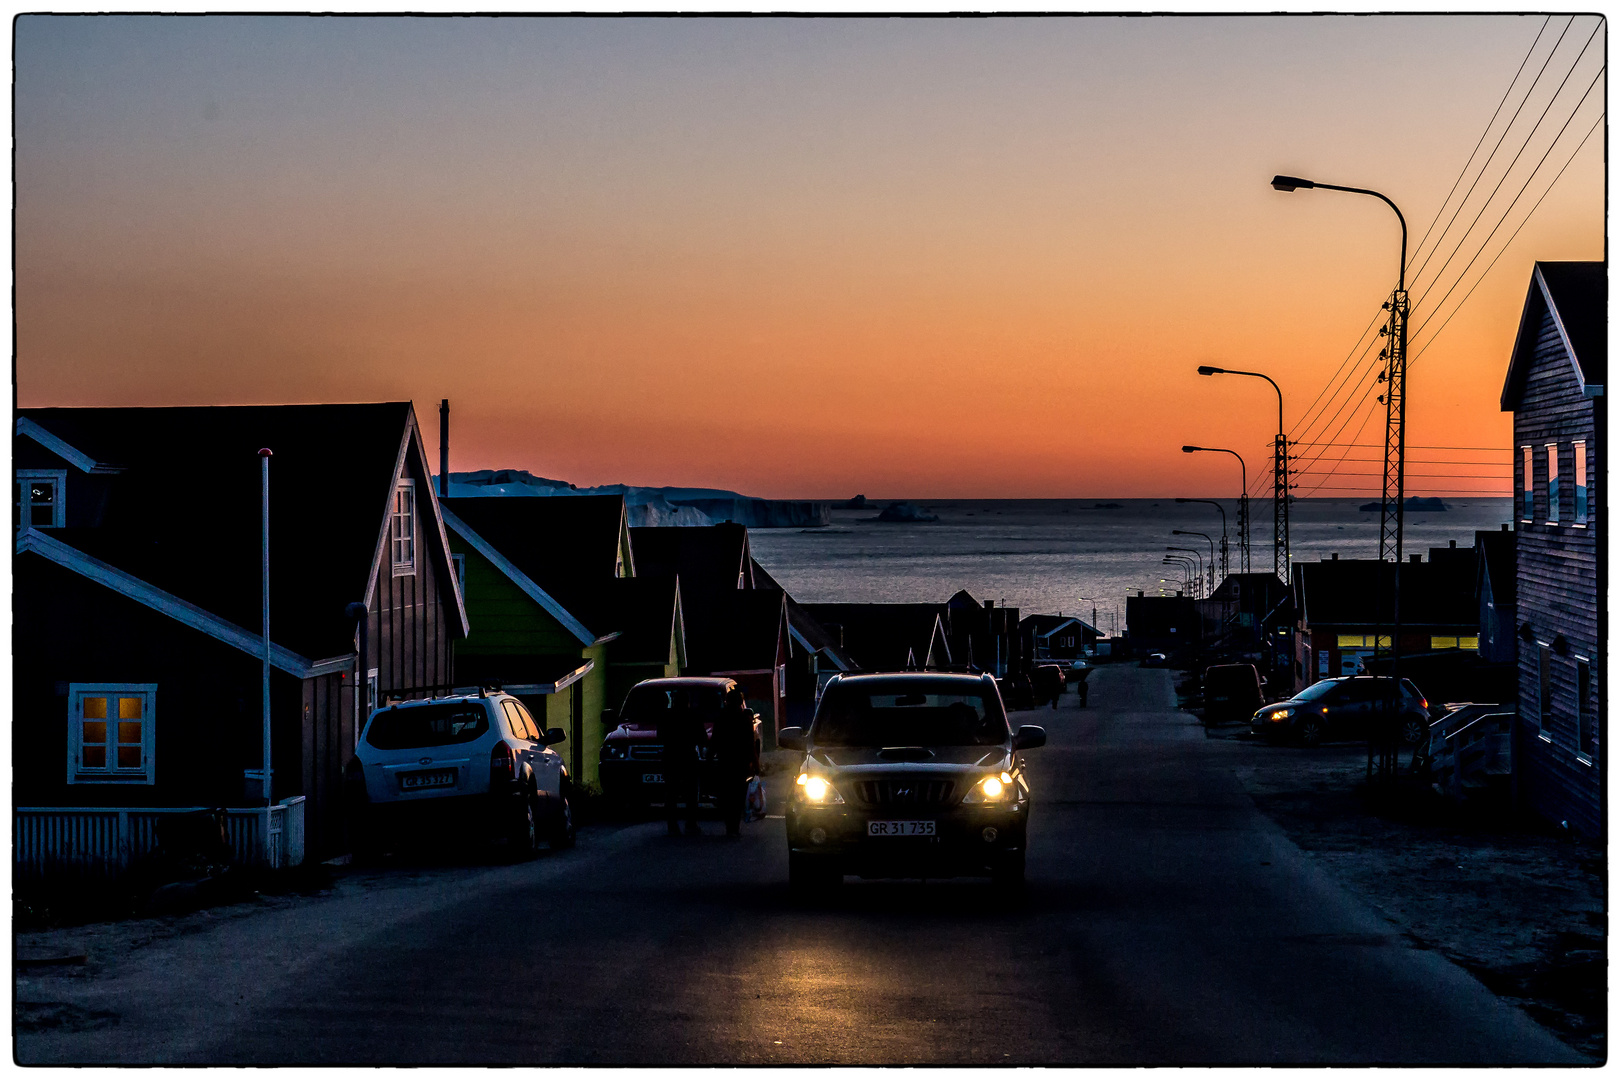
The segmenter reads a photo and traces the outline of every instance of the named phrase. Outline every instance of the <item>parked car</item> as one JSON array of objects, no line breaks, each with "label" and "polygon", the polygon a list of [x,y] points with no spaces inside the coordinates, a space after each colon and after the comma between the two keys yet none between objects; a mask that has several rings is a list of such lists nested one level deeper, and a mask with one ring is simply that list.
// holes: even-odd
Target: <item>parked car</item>
[{"label": "parked car", "polygon": [[1024,880],[1030,788],[1022,751],[1045,745],[1045,729],[1026,725],[1012,733],[993,677],[910,672],[833,677],[822,695],[810,728],[785,727],[778,735],[779,746],[807,754],[788,802],[786,817],[790,883],[799,890],[839,884],[847,873],[867,877],[937,877],[987,874],[1000,885],[1016,885]]},{"label": "parked car", "polygon": [[1167,662],[1166,654],[1159,652],[1150,652],[1144,658],[1142,662],[1142,666],[1147,667],[1159,667],[1166,666]]},{"label": "parked car", "polygon": [[[703,720],[706,737],[712,736],[713,724],[722,707],[725,695],[737,685],[733,679],[717,677],[688,677],[644,680],[630,689],[620,710],[604,710],[603,725],[607,730],[599,758],[599,773],[604,795],[623,806],[638,807],[664,800],[663,748],[658,738],[658,723],[671,708],[692,708]],[[700,799],[713,791],[711,782],[715,761],[707,750],[699,764]],[[754,745],[751,775],[758,775],[761,751],[761,724],[757,714],[753,715]]]},{"label": "parked car", "polygon": [[567,738],[559,727],[542,732],[520,700],[502,692],[473,689],[444,697],[396,703],[374,711],[365,724],[356,752],[346,769],[346,792],[354,815],[356,853],[375,853],[405,835],[436,829],[468,829],[481,836],[504,837],[517,854],[531,854],[543,838],[554,848],[572,846],[575,837],[570,778],[562,759],[551,747]]},{"label": "parked car", "polygon": [[1033,702],[1036,707],[1050,703],[1055,709],[1065,687],[1065,680],[1063,669],[1058,664],[1040,664],[1035,667],[1031,675]]},{"label": "parked car", "polygon": [[1252,663],[1215,664],[1206,669],[1203,680],[1204,719],[1206,723],[1218,723],[1243,720],[1252,716],[1264,701],[1263,690],[1265,683]]},{"label": "parked car", "polygon": [[[1252,715],[1251,728],[1255,733],[1274,740],[1290,739],[1311,747],[1334,737],[1366,737],[1369,722],[1381,713],[1389,698],[1391,679],[1387,676],[1355,676],[1322,680],[1311,685],[1289,699],[1263,706]],[[1428,702],[1409,679],[1402,679],[1398,716],[1398,733],[1402,744],[1416,745],[1427,738],[1429,725]]]}]

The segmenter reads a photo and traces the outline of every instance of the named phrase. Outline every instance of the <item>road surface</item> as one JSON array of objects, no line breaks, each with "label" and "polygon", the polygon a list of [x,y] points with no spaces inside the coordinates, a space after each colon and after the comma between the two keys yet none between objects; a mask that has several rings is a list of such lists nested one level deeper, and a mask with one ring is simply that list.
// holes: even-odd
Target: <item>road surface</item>
[{"label": "road surface", "polygon": [[92,979],[31,974],[18,980],[18,1002],[54,1004],[78,1021],[17,1037],[23,1063],[818,1064],[853,1063],[1032,1064],[1579,1063],[1575,1053],[1439,955],[1417,947],[1323,876],[1252,805],[1186,714],[1174,710],[1169,672],[1114,665],[1094,672],[1090,710],[1066,695],[1061,708],[1014,716],[1048,726],[1049,745],[1030,753],[1035,790],[1026,894],[1011,900],[982,881],[850,882],[830,900],[801,901],[788,894],[782,821],[768,818],[729,843],[713,821],[705,838],[665,838],[661,823],[585,829],[579,849],[517,865],[449,868],[410,888],[338,889],[336,894],[154,944],[145,954]]}]

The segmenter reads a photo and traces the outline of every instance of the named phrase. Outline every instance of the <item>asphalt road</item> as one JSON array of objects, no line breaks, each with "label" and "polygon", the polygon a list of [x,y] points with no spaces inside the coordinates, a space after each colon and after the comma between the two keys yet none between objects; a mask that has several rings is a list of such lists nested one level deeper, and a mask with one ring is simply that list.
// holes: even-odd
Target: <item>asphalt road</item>
[{"label": "asphalt road", "polygon": [[[1064,706],[1014,718],[1047,725],[1049,745],[1030,753],[1035,781],[1027,891],[1011,900],[982,881],[851,881],[832,898],[808,903],[788,894],[782,821],[746,825],[744,838],[664,838],[660,824],[586,831],[578,850],[519,865],[445,874],[421,889],[375,890],[244,919],[173,943],[102,981],[73,989],[75,1009],[113,1021],[18,1036],[20,1062],[675,1064],[898,1063],[1011,1064],[1579,1063],[1580,1057],[1440,956],[1415,946],[1321,875],[1252,805],[1187,716],[1174,710],[1168,672],[1117,666],[1094,672],[1090,710]],[[18,1000],[56,992],[31,984]]]}]

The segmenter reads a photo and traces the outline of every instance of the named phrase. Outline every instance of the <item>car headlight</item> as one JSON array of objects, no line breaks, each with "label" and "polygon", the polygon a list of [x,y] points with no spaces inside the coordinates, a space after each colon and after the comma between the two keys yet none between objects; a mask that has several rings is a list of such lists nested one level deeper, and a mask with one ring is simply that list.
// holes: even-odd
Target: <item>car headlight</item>
[{"label": "car headlight", "polygon": [[1000,803],[1010,801],[1018,795],[1017,789],[1010,774],[1004,771],[997,775],[987,776],[971,787],[963,799],[963,803]]},{"label": "car headlight", "polygon": [[1292,716],[1294,712],[1293,708],[1274,709],[1267,713],[1267,719],[1271,721],[1282,721]]},{"label": "car headlight", "polygon": [[797,780],[799,795],[806,802],[819,805],[828,805],[843,804],[844,800],[835,787],[823,777],[801,772]]}]

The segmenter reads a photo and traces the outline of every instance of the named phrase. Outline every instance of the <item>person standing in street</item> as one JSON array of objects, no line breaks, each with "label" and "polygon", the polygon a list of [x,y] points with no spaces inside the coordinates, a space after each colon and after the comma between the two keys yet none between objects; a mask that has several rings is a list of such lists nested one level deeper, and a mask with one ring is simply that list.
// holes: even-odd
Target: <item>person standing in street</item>
[{"label": "person standing in street", "polygon": [[711,745],[716,759],[716,797],[724,818],[727,836],[739,836],[748,783],[755,770],[754,751],[754,713],[747,707],[743,691],[734,687],[726,692],[723,707],[714,725]]},{"label": "person standing in street", "polygon": [[658,737],[663,749],[663,774],[668,832],[672,836],[680,835],[678,824],[678,804],[684,800],[686,807],[686,834],[695,836],[703,834],[697,820],[699,793],[698,761],[700,749],[706,742],[703,722],[691,705],[688,691],[678,689],[673,695],[670,708],[664,711],[658,725]]}]

